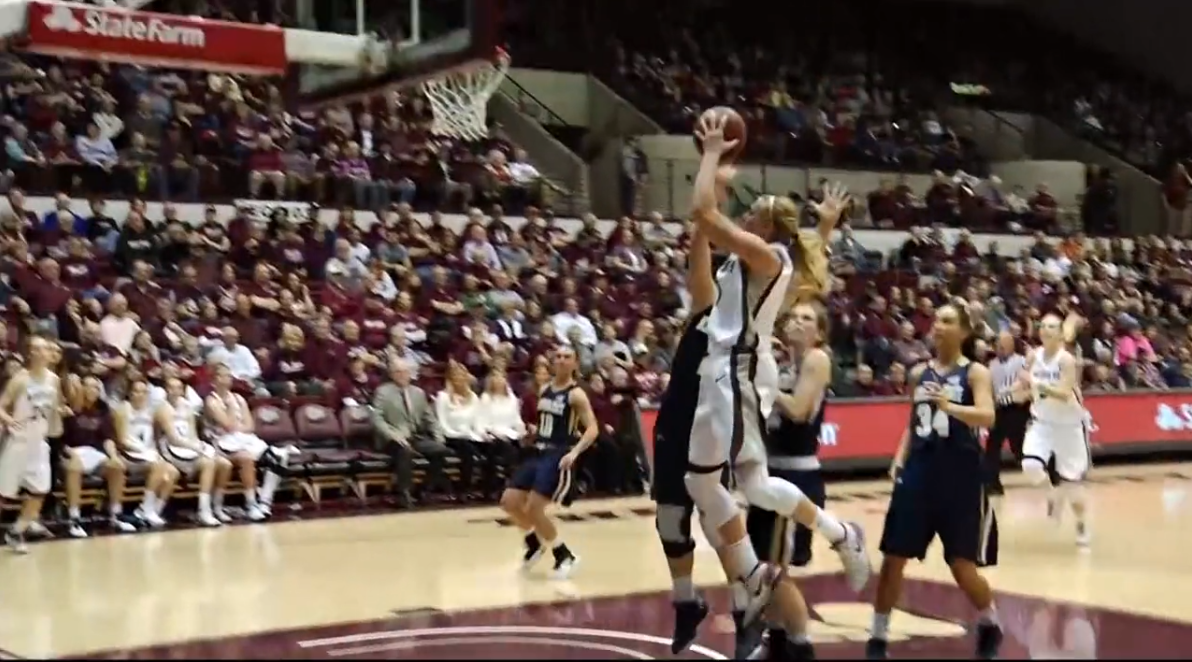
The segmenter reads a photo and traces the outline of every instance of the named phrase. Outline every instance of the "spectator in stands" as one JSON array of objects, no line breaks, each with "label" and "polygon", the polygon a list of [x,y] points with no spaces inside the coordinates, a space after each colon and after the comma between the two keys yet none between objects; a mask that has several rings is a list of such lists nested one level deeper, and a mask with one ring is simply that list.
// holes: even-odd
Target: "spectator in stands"
[{"label": "spectator in stands", "polygon": [[102,135],[98,126],[93,122],[89,122],[86,127],[86,133],[76,137],[75,150],[84,165],[82,176],[86,187],[93,192],[107,192],[112,190],[111,181],[112,170],[119,162],[119,155],[111,139]]},{"label": "spectator in stands", "polygon": [[342,155],[336,162],[333,169],[334,176],[352,191],[355,207],[361,209],[378,209],[382,207],[382,202],[377,194],[379,189],[372,180],[372,176],[368,161],[362,156],[359,144],[350,141],[345,145]]},{"label": "spectator in stands", "polygon": [[502,476],[508,476],[522,441],[526,436],[527,430],[520,414],[520,404],[508,384],[504,371],[493,371],[486,377],[484,390],[476,406],[474,429],[479,433],[476,448],[482,457],[482,491],[488,498],[498,498],[503,487]]},{"label": "spectator in stands", "polygon": [[241,343],[240,332],[233,326],[229,325],[222,328],[220,337],[221,343],[211,349],[208,355],[209,362],[226,366],[234,380],[236,389],[259,394],[269,394],[261,381],[262,371],[259,361],[251,348]]},{"label": "spectator in stands", "polygon": [[119,163],[122,181],[118,188],[129,196],[140,196],[157,193],[161,190],[159,160],[155,151],[149,148],[143,135],[133,132],[128,147],[119,154]]},{"label": "spectator in stands", "polygon": [[479,452],[477,445],[482,438],[482,431],[479,425],[479,399],[471,387],[473,376],[464,365],[453,360],[448,360],[444,388],[435,396],[435,414],[444,442],[461,461],[460,469],[462,489],[465,496],[471,493],[478,478],[486,485],[492,483],[491,476],[480,478],[476,469],[487,470],[492,468],[478,466]]},{"label": "spectator in stands", "polygon": [[469,228],[467,237],[461,250],[461,256],[466,262],[496,271],[502,270],[502,265],[496,249],[490,241],[483,225],[476,224]]},{"label": "spectator in stands", "polygon": [[413,487],[413,460],[421,457],[427,461],[427,482],[432,489],[450,490],[444,470],[446,460],[452,453],[445,444],[432,405],[423,389],[411,383],[411,373],[408,366],[400,362],[389,364],[389,381],[377,389],[372,400],[373,424],[377,432],[378,449],[390,456],[394,466],[396,485],[400,496],[408,496]]},{"label": "spectator in stands", "polygon": [[248,181],[249,193],[251,197],[256,198],[260,196],[262,186],[267,182],[271,185],[274,198],[280,198],[286,190],[286,175],[281,150],[274,142],[271,136],[267,133],[261,133],[256,138],[255,142],[246,144],[251,150],[248,160],[249,177]]}]

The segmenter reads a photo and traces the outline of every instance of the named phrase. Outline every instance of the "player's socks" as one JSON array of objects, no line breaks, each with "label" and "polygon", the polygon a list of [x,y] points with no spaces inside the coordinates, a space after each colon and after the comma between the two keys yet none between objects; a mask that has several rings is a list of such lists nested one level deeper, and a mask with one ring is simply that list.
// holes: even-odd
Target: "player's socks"
[{"label": "player's socks", "polygon": [[885,614],[874,612],[872,621],[871,632],[871,638],[886,641],[889,636],[889,626],[891,615],[888,613]]},{"label": "player's socks", "polygon": [[830,544],[836,544],[842,542],[848,536],[848,530],[845,525],[838,520],[832,515],[823,509],[819,509],[817,513],[815,525],[816,530],[824,536]]},{"label": "player's socks", "polygon": [[281,482],[281,476],[277,473],[273,471],[265,471],[261,487],[259,493],[261,505],[271,508],[275,494]]},{"label": "player's socks", "polygon": [[23,523],[17,522],[5,533],[4,540],[13,553],[18,554],[24,554],[28,553],[28,547],[26,542],[23,528],[18,530],[18,526]]},{"label": "player's socks", "polygon": [[708,614],[707,604],[695,595],[691,600],[674,601],[675,620],[671,646],[672,654],[676,655],[687,649],[697,636],[699,626]]},{"label": "player's socks", "polygon": [[696,601],[698,597],[693,580],[690,576],[685,577],[677,577],[673,579],[672,598],[674,603],[692,602]]}]

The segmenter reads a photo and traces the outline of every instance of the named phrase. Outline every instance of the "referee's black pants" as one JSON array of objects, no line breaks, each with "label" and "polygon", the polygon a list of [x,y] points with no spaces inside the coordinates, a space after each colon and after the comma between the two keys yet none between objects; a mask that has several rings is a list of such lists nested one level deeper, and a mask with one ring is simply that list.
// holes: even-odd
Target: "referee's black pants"
[{"label": "referee's black pants", "polygon": [[1011,404],[996,408],[995,422],[986,439],[985,454],[986,486],[1000,486],[1001,453],[1004,445],[1008,444],[1016,461],[1021,462],[1024,437],[1030,418],[1029,404]]}]

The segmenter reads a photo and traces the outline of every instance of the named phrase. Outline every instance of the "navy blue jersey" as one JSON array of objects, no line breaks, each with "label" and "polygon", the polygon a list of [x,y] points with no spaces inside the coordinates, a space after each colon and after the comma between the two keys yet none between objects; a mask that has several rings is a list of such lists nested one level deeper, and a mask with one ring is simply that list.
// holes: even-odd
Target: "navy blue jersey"
[{"label": "navy blue jersey", "polygon": [[571,393],[577,386],[573,383],[558,389],[552,383],[541,389],[538,402],[537,444],[559,448],[569,448],[575,444],[579,435],[578,418],[570,403]]},{"label": "navy blue jersey", "polygon": [[[709,315],[710,308],[693,314],[689,320],[677,346],[672,362],[669,383],[661,398],[655,428],[671,431],[690,431],[699,395],[699,367],[707,353],[708,338],[705,332],[699,328],[699,323]],[[681,440],[686,441],[687,435],[680,432]]]},{"label": "navy blue jersey", "polygon": [[[785,416],[779,406],[775,405],[767,426],[769,430],[768,441],[768,453],[772,456],[804,457],[817,455],[821,430],[826,410],[826,399],[821,397],[820,402],[807,421],[792,421]],[[793,394],[798,376],[797,370],[791,370],[787,375],[780,375],[783,386],[780,391],[789,395]]]},{"label": "navy blue jersey", "polygon": [[910,452],[932,449],[981,451],[980,435],[978,429],[940,411],[928,393],[925,384],[938,384],[947,395],[948,400],[962,406],[972,406],[974,402],[973,392],[969,382],[969,370],[973,363],[967,362],[941,374],[931,362],[924,369],[913,392],[913,408],[910,426]]}]

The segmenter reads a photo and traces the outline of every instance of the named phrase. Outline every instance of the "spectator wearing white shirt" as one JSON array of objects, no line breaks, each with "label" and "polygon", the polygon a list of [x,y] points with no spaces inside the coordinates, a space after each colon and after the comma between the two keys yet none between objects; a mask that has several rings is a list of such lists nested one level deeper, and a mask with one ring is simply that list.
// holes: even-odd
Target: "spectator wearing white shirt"
[{"label": "spectator wearing white shirt", "polygon": [[124,131],[124,122],[117,113],[115,101],[109,97],[103,99],[100,110],[97,110],[92,116],[92,121],[96,124],[100,131],[100,135],[114,141]]},{"label": "spectator wearing white shirt", "polygon": [[100,334],[104,343],[116,348],[123,354],[127,354],[131,348],[137,334],[141,329],[138,323],[129,312],[127,300],[122,294],[114,294],[108,302],[108,313],[99,323]]},{"label": "spectator wearing white shirt", "polygon": [[101,134],[99,126],[92,121],[88,123],[85,134],[77,137],[75,145],[77,154],[86,167],[84,174],[85,183],[94,191],[110,189],[112,168],[119,162],[119,154],[111,139]]},{"label": "spectator wearing white shirt", "polygon": [[467,262],[481,265],[493,270],[502,270],[502,264],[495,248],[489,240],[484,227],[480,225],[473,225],[469,228],[468,235],[461,250],[463,259]]},{"label": "spectator wearing white shirt", "polygon": [[221,334],[222,344],[213,348],[208,355],[208,359],[211,363],[220,364],[227,366],[234,380],[250,387],[255,391],[262,391],[264,395],[268,393],[261,381],[262,372],[259,362],[251,349],[239,342],[240,338],[238,331],[234,327],[228,326],[222,329]]},{"label": "spectator wearing white shirt", "polygon": [[435,398],[435,412],[438,426],[445,443],[460,458],[460,469],[461,491],[465,498],[474,491],[477,459],[479,454],[478,444],[482,436],[477,427],[477,419],[479,399],[471,387],[472,377],[463,365],[451,360],[447,368],[445,385]]},{"label": "spectator wearing white shirt", "polygon": [[366,263],[358,258],[353,252],[353,245],[346,239],[338,239],[335,244],[335,254],[325,262],[324,272],[328,274],[335,273],[346,276],[353,283],[358,284],[368,272]]},{"label": "spectator wearing white shirt", "polygon": [[580,343],[589,346],[594,346],[598,341],[597,331],[591,321],[579,313],[578,300],[568,297],[564,302],[564,310],[551,316],[550,320],[555,328],[556,335],[560,342],[570,345],[571,327],[578,327],[580,331]]},{"label": "spectator wearing white shirt", "polygon": [[509,476],[517,456],[518,448],[528,432],[525,423],[521,417],[521,402],[509,387],[506,375],[499,371],[492,371],[487,378],[484,392],[480,397],[477,407],[476,426],[481,438],[479,448],[484,457],[484,470],[481,477],[483,490],[488,495],[499,495],[504,483],[503,477]]}]

